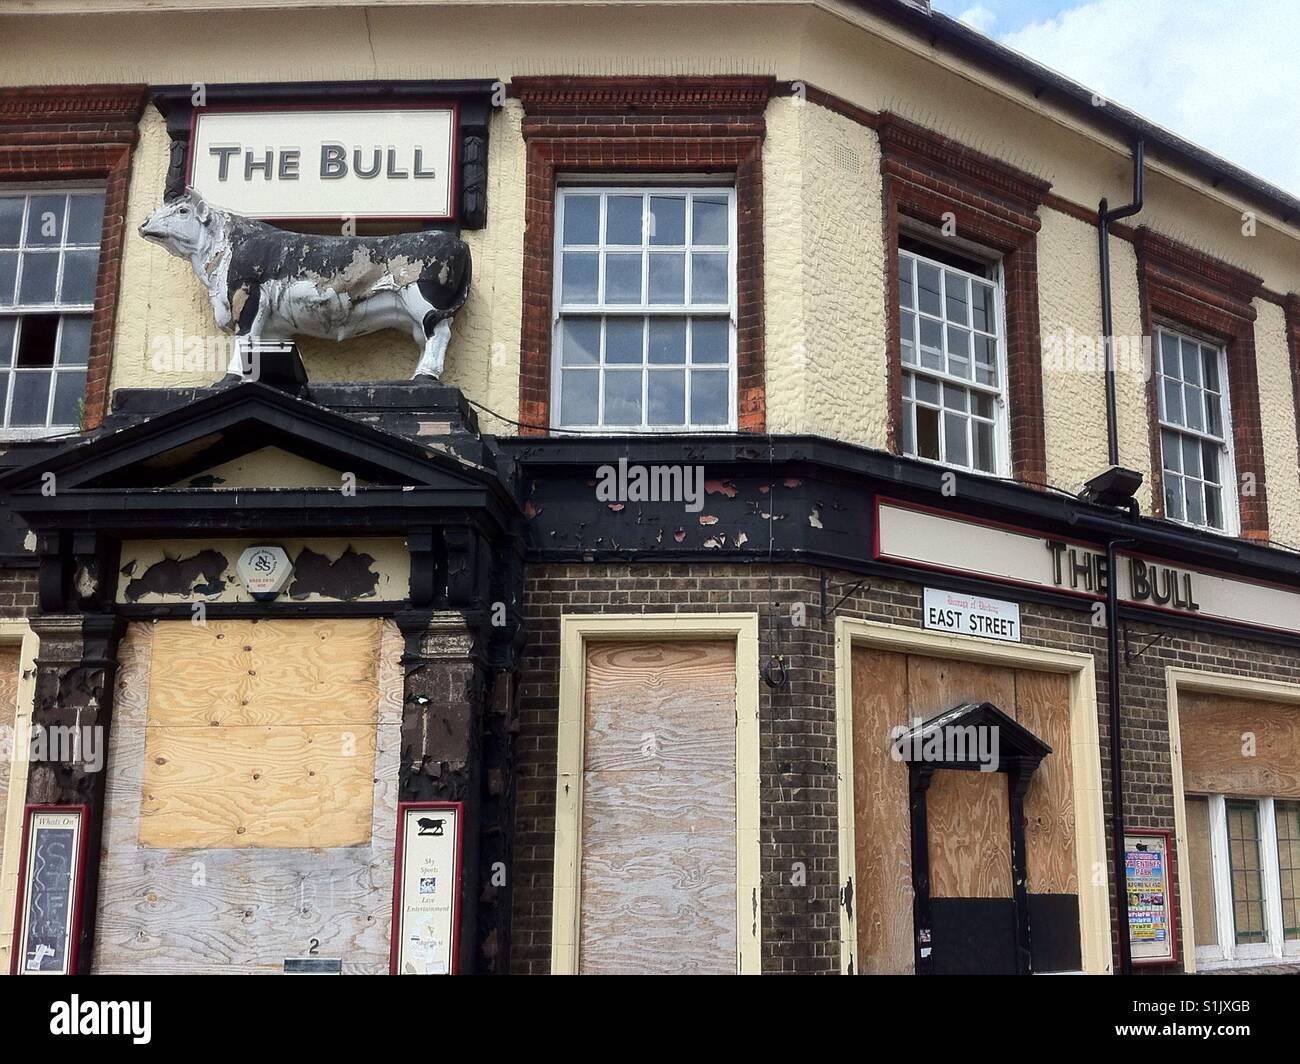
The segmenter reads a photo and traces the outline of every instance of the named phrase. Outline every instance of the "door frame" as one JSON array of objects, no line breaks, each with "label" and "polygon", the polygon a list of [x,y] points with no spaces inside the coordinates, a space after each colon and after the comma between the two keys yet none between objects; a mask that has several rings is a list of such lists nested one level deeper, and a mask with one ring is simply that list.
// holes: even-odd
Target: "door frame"
[{"label": "door frame", "polygon": [[841,973],[858,972],[856,919],[858,911],[853,780],[852,715],[852,652],[861,648],[960,660],[1001,667],[1064,674],[1069,680],[1070,721],[1077,875],[1079,898],[1082,966],[1086,974],[1110,974],[1112,970],[1110,903],[1102,790],[1095,665],[1092,654],[1054,650],[1026,644],[994,642],[973,637],[839,616],[835,631],[836,683],[836,733],[838,796],[838,857],[840,893]]},{"label": "door frame", "polygon": [[39,639],[26,619],[0,619],[0,645],[19,646],[19,672],[13,732],[7,807],[0,809],[0,816],[5,818],[5,842],[3,860],[0,864],[0,972],[7,973],[10,967],[18,872],[29,769],[28,749],[35,688],[35,662],[38,651]]},{"label": "door frame", "polygon": [[759,737],[759,630],[757,613],[562,615],[560,637],[560,674],[552,909],[551,974],[577,974],[580,932],[585,673],[587,643],[619,641],[728,641],[734,645],[736,678],[736,865],[737,973],[758,974],[761,968],[761,907]]}]

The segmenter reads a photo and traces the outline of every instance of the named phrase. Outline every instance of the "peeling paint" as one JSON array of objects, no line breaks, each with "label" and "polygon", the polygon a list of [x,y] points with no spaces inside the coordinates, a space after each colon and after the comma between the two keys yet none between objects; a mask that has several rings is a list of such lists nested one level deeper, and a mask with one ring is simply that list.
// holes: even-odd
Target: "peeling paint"
[{"label": "peeling paint", "polygon": [[305,547],[294,562],[294,579],[288,590],[288,596],[293,599],[305,599],[314,593],[328,598],[348,601],[375,596],[380,574],[374,568],[375,558],[369,554],[359,554],[349,546],[334,563],[324,555]]},{"label": "peeling paint", "polygon": [[808,518],[810,526],[816,529],[822,529],[823,525],[820,516],[820,509],[814,508],[810,513]]},{"label": "peeling paint", "polygon": [[704,486],[705,492],[709,494],[721,494],[729,498],[733,498],[737,495],[737,490],[733,482],[716,479],[711,480],[706,480]]},{"label": "peeling paint", "polygon": [[706,514],[699,517],[698,521],[701,526],[710,526],[718,523],[718,517]]},{"label": "peeling paint", "polygon": [[166,558],[150,566],[140,578],[131,580],[124,592],[127,601],[135,602],[147,594],[173,595],[187,598],[196,595],[202,597],[219,595],[227,584],[222,575],[229,565],[226,556],[215,550],[207,549],[185,559]]}]

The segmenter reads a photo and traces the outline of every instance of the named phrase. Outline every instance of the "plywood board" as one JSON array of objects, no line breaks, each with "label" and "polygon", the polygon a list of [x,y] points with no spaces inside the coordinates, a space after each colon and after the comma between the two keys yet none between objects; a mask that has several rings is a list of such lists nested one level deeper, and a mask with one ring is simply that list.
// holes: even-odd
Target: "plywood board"
[{"label": "plywood board", "polygon": [[891,729],[906,724],[907,657],[901,654],[858,648],[852,654],[852,699],[856,891],[859,972],[870,974],[908,974],[914,970],[910,836],[907,766],[889,755]]},{"label": "plywood board", "polygon": [[1016,670],[1016,720],[1049,745],[1053,752],[1041,762],[1032,779],[1024,800],[1028,892],[1042,894],[1078,894],[1073,783],[1073,753],[1071,744],[1069,680],[1065,675],[1025,670]]},{"label": "plywood board", "polygon": [[391,622],[383,622],[379,637],[377,692],[371,714],[375,720],[374,769],[368,841],[361,845],[314,849],[285,848],[213,849],[143,847],[138,840],[145,770],[144,754],[151,685],[150,646],[163,624],[131,623],[119,649],[118,692],[112,724],[94,967],[95,972],[176,973],[279,973],[285,958],[310,956],[342,959],[344,972],[380,974],[388,970],[403,676],[401,634]]},{"label": "plywood board", "polygon": [[[991,898],[1011,896],[1010,829],[1006,775],[994,772],[942,771],[935,773],[928,796],[931,897]],[[1015,671],[968,662],[917,656],[908,657],[908,702],[914,717],[925,719],[965,702],[991,702],[1014,717],[1015,697]]]},{"label": "plywood board", "polygon": [[140,810],[140,844],[165,848],[284,847],[329,847],[361,844],[369,840],[374,771],[380,620],[225,620],[197,626],[181,621],[157,623],[153,635],[151,685],[145,732],[143,795]]},{"label": "plywood board", "polygon": [[585,973],[733,973],[736,967],[736,713],[734,648],[728,644],[667,641],[593,644],[587,648],[586,669],[579,970]]},{"label": "plywood board", "polygon": [[1192,692],[1179,694],[1179,721],[1184,789],[1189,792],[1261,797],[1300,798],[1300,705]]},{"label": "plywood board", "polygon": [[1187,852],[1188,869],[1183,873],[1190,876],[1193,918],[1196,946],[1218,945],[1218,937],[1216,896],[1211,854],[1209,802],[1206,797],[1189,796],[1185,800],[1185,817],[1188,847]]}]

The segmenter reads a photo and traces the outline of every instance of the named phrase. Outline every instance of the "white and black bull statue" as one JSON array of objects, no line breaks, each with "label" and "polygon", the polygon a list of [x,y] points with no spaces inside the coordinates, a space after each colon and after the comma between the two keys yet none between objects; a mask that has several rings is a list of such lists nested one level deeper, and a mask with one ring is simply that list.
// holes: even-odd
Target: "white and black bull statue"
[{"label": "white and black bull statue", "polygon": [[[448,232],[426,231],[371,237],[324,236],[293,233],[208,205],[198,193],[191,190],[156,209],[139,228],[140,235],[188,261],[206,288],[218,327],[242,337],[286,339],[298,335],[340,340],[389,328],[407,332],[422,349],[414,376],[440,378],[450,337],[451,320],[467,299],[472,273],[469,246]],[[228,372],[238,375],[242,369],[236,352]]]}]

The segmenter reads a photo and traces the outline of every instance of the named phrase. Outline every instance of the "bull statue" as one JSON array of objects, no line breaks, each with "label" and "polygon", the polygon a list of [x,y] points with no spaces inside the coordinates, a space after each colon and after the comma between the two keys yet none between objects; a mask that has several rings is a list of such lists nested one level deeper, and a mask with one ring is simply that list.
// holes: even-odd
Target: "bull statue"
[{"label": "bull statue", "polygon": [[[218,328],[241,337],[287,339],[297,334],[339,340],[390,328],[408,332],[422,349],[413,378],[441,378],[452,320],[467,298],[472,276],[470,249],[461,239],[441,231],[424,231],[373,237],[307,235],[290,232],[211,206],[192,188],[153,211],[138,230],[143,237],[188,260],[207,292]],[[227,373],[241,375],[241,357],[237,349]]]}]

